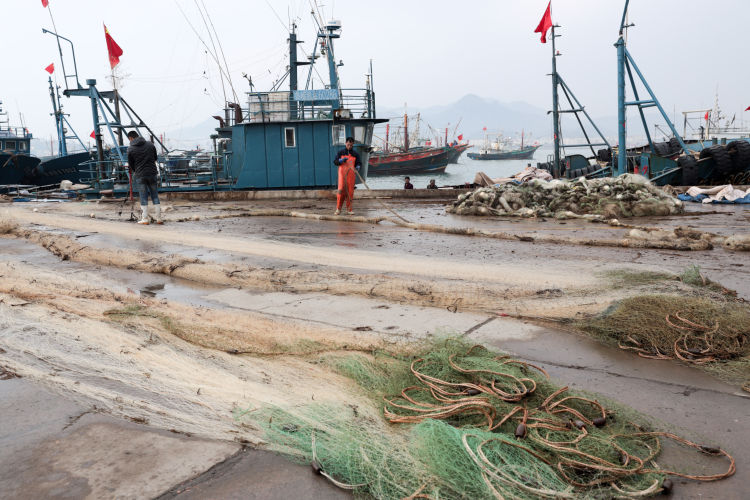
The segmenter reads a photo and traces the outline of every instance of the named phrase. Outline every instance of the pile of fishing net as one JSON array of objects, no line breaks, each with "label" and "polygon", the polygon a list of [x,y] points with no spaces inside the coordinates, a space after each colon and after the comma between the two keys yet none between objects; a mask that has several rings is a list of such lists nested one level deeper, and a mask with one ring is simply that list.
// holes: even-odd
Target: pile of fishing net
[{"label": "pile of fishing net", "polygon": [[656,359],[679,359],[686,362],[698,364],[735,359],[750,355],[750,308],[745,304],[733,301],[718,303],[708,299],[662,295],[653,295],[630,298],[619,302],[598,317],[586,323],[583,328],[590,332],[616,341],[621,349],[633,351],[642,357]]},{"label": "pile of fishing net", "polygon": [[482,215],[571,218],[583,216],[594,216],[605,219],[640,216],[662,216],[680,213],[684,210],[683,203],[652,184],[641,175],[626,174],[615,178],[603,178],[587,179],[583,177],[572,181],[561,180],[545,181],[536,179],[524,184],[506,184],[480,188],[472,192],[461,195],[446,211],[459,215]]},{"label": "pile of fishing net", "polygon": [[[330,359],[326,362],[355,381],[374,398],[381,400],[383,414],[352,404],[337,407],[322,405],[291,409],[273,408],[253,415],[254,424],[263,427],[273,448],[306,463],[339,486],[377,498],[504,498],[525,499],[548,498],[606,498],[650,495],[672,490],[669,474],[701,480],[717,480],[734,474],[734,460],[722,449],[701,446],[671,434],[647,431],[632,422],[625,409],[611,410],[595,400],[569,392],[567,388],[554,386],[541,368],[456,341],[440,342],[412,360],[382,359],[359,355]],[[722,473],[703,476],[661,469],[654,461],[660,452],[663,438],[727,462]]]}]

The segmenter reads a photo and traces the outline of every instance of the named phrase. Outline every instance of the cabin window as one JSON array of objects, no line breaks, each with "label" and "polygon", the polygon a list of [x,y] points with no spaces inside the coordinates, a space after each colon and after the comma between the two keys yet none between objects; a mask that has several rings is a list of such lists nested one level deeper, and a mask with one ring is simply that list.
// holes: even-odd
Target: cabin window
[{"label": "cabin window", "polygon": [[284,129],[285,133],[285,147],[290,148],[296,148],[296,141],[295,128],[289,127]]},{"label": "cabin window", "polygon": [[19,144],[19,148],[17,148],[21,151],[26,151],[26,143],[24,142],[20,142]]},{"label": "cabin window", "polygon": [[334,145],[344,145],[346,137],[346,127],[343,125],[332,125],[332,139]]},{"label": "cabin window", "polygon": [[365,135],[366,127],[363,125],[359,125],[354,127],[353,128],[353,136],[355,140],[356,143],[366,143],[365,139],[366,139]]},{"label": "cabin window", "polygon": [[6,141],[5,145],[5,149],[10,150],[15,150],[16,148],[16,141]]}]

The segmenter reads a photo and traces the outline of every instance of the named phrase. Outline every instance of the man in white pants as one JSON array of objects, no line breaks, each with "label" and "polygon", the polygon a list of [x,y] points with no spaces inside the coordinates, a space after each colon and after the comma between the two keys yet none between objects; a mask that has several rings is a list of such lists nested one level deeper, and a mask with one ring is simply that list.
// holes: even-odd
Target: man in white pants
[{"label": "man in white pants", "polygon": [[163,224],[157,186],[157,177],[158,173],[156,164],[157,154],[155,146],[150,142],[139,136],[138,132],[130,131],[127,136],[130,142],[127,153],[131,179],[134,177],[137,182],[140,200],[141,211],[142,215],[137,224],[148,225],[150,221],[148,211],[148,199],[151,198],[155,211],[155,219],[157,224]]}]

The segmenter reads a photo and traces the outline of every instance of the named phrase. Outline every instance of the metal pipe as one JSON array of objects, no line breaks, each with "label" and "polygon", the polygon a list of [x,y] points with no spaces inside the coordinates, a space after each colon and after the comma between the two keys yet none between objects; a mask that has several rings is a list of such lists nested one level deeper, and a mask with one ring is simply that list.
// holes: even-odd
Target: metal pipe
[{"label": "metal pipe", "polygon": [[[625,174],[627,169],[626,122],[625,89],[625,42],[622,34],[625,16],[625,12],[623,15],[623,25],[621,25],[620,36],[615,45],[617,49],[617,70],[618,92],[618,152],[617,175]],[[627,12],[627,1],[625,10]]]},{"label": "metal pipe", "polygon": [[553,120],[554,142],[554,164],[556,168],[560,165],[560,151],[559,116],[558,93],[558,78],[556,66],[555,31],[555,25],[553,24],[551,28],[552,34],[552,69],[553,105]]},{"label": "metal pipe", "polygon": [[688,148],[687,147],[675,128],[674,125],[661,105],[630,54],[623,46],[623,53],[642,82],[665,121],[669,127],[674,137],[677,138],[683,151],[687,152]]}]

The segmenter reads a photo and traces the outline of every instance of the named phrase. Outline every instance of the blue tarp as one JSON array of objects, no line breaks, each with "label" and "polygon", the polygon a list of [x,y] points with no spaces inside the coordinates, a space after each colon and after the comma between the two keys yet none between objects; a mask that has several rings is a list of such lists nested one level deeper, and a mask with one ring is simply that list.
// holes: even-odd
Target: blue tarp
[{"label": "blue tarp", "polygon": [[[733,201],[725,200],[717,201],[713,201],[710,203],[717,204],[750,204],[750,194],[749,194],[742,198],[739,198]],[[702,199],[703,200],[709,196],[704,194],[700,194],[696,196],[691,196],[687,194],[678,194],[678,199],[685,201],[697,202],[702,203]]]}]

